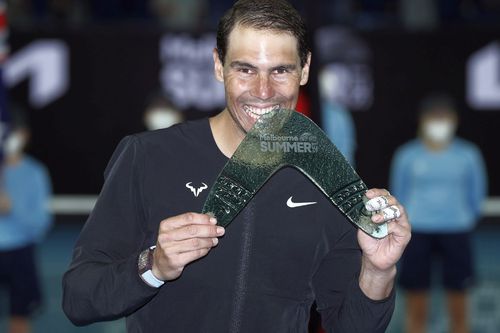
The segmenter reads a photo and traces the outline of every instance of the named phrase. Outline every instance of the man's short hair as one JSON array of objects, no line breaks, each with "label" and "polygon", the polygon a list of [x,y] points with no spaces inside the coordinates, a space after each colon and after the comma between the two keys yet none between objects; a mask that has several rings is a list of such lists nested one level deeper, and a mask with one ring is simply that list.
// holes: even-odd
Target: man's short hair
[{"label": "man's short hair", "polygon": [[419,106],[419,118],[429,115],[439,113],[457,114],[457,106],[455,101],[450,95],[443,93],[433,93],[424,98],[421,102]]},{"label": "man's short hair", "polygon": [[270,30],[280,32],[289,33],[297,39],[299,56],[302,68],[306,64],[309,52],[309,48],[307,42],[307,33],[305,24],[297,10],[286,0],[238,0],[225,14],[221,19],[218,26],[217,35],[217,50],[220,61],[224,64],[225,56],[227,51],[229,34],[238,25],[259,30]]}]

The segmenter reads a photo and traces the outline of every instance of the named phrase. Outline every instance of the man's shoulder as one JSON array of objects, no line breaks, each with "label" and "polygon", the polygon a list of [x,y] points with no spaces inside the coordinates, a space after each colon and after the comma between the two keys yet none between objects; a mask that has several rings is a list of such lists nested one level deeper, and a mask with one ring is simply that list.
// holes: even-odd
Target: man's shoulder
[{"label": "man's shoulder", "polygon": [[165,154],[165,153],[182,154],[188,151],[212,150],[209,148],[214,142],[207,117],[201,119],[188,121],[163,129],[138,133],[130,136],[125,141],[133,144],[141,152],[146,152]]},{"label": "man's shoulder", "polygon": [[201,118],[203,119],[192,120],[173,125],[167,128],[150,131],[147,131],[135,134],[136,139],[145,144],[152,144],[159,143],[164,144],[173,140],[193,140],[193,139],[206,137],[209,132],[209,124],[207,118]]}]

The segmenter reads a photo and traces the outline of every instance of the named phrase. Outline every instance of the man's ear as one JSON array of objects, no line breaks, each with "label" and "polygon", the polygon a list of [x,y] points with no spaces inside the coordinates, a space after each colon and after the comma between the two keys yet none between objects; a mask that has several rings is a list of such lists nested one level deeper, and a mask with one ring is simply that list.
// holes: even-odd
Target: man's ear
[{"label": "man's ear", "polygon": [[301,74],[300,85],[305,85],[308,81],[310,70],[311,56],[311,52],[309,52],[307,56],[307,60],[302,69]]},{"label": "man's ear", "polygon": [[218,52],[216,48],[214,48],[213,52],[214,68],[214,72],[215,76],[218,81],[223,82],[224,80],[223,65],[221,60],[220,60]]}]

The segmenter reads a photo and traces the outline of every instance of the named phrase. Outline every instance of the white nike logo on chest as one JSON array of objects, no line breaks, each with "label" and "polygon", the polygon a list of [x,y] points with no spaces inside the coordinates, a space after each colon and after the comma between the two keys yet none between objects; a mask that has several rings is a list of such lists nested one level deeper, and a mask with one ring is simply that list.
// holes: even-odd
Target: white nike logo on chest
[{"label": "white nike logo on chest", "polygon": [[292,195],[287,201],[287,203],[286,203],[288,207],[293,208],[301,207],[311,205],[318,203],[316,202],[293,202],[292,198],[294,197]]}]

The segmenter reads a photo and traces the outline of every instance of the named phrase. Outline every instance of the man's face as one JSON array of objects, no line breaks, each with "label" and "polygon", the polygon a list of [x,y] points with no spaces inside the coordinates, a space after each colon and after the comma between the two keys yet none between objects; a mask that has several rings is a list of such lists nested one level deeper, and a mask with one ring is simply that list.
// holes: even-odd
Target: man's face
[{"label": "man's face", "polygon": [[260,116],[277,108],[294,109],[297,102],[300,85],[306,84],[309,72],[310,57],[305,65],[301,68],[296,38],[290,34],[266,30],[256,30],[252,28],[247,28],[237,25],[229,35],[228,47],[224,64],[219,59],[216,51],[214,51],[215,75],[219,81],[224,82],[227,108],[239,130],[244,133],[248,131]]}]

